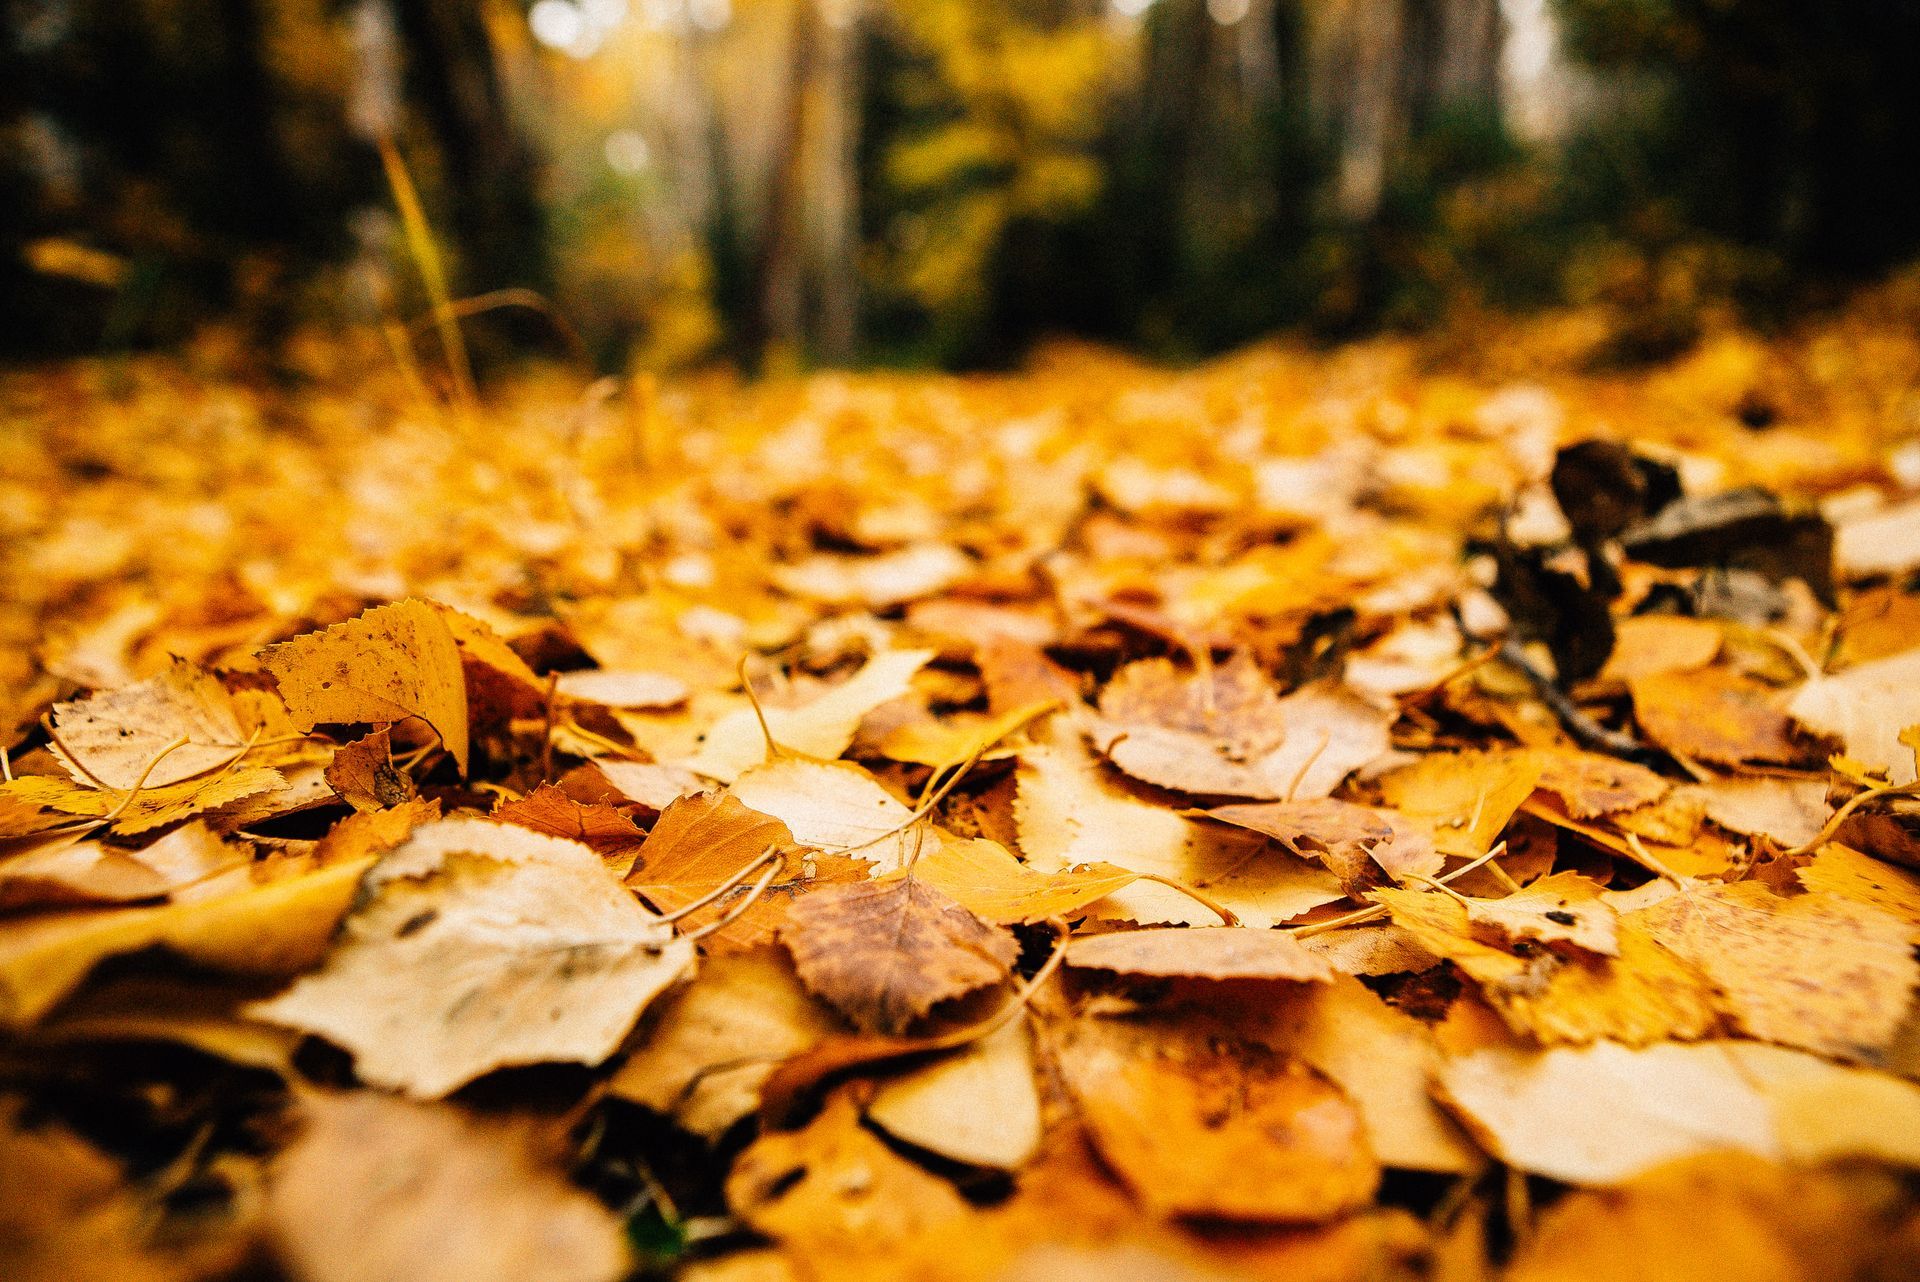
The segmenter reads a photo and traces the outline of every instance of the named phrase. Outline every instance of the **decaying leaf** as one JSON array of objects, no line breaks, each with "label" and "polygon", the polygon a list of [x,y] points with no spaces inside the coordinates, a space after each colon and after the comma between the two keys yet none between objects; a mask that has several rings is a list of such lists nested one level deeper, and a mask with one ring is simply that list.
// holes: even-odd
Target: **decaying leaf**
[{"label": "decaying leaf", "polygon": [[451,819],[424,826],[368,872],[357,903],[321,970],[251,1010],[256,1017],[322,1035],[352,1051],[362,1080],[424,1098],[438,1097],[497,1067],[553,1061],[600,1063],[615,1050],[648,1002],[690,968],[693,948],[633,898],[587,846],[484,820]]},{"label": "decaying leaf", "polygon": [[1255,1044],[1221,1044],[1176,1026],[1081,1020],[1058,1050],[1061,1067],[1097,1149],[1145,1207],[1160,1214],[1255,1222],[1308,1222],[1330,1219],[1369,1200],[1381,1174],[1358,1111],[1338,1088],[1316,1071]]},{"label": "decaying leaf", "polygon": [[367,611],[353,620],[269,648],[261,657],[262,665],[274,675],[295,725],[308,730],[321,723],[381,723],[418,717],[431,728],[464,773],[468,760],[468,701],[460,648],[442,613],[426,602],[413,599]]},{"label": "decaying leaf", "polygon": [[1912,1002],[1920,966],[1914,959],[1910,927],[1894,916],[1851,900],[1817,893],[1783,897],[1752,881],[1728,885],[1688,884],[1655,906],[1633,914],[1631,920],[1710,978],[1718,992],[1716,1003],[1746,1035],[1841,1058],[1875,1061],[1896,1035]]},{"label": "decaying leaf", "polygon": [[780,933],[805,984],[862,1029],[898,1034],[938,1003],[1005,980],[1018,953],[1014,937],[1004,927],[989,924],[913,876],[859,884],[827,886],[794,903]]},{"label": "decaying leaf", "polygon": [[483,1120],[451,1105],[414,1102],[363,1091],[339,1096],[308,1095],[300,1107],[302,1134],[272,1164],[264,1215],[274,1253],[293,1275],[310,1282],[385,1282],[402,1277],[427,1282],[504,1282],[536,1276],[560,1282],[616,1282],[630,1267],[625,1236],[615,1216],[543,1159],[534,1136],[508,1122]]},{"label": "decaying leaf", "polygon": [[395,767],[392,757],[390,731],[384,727],[337,749],[324,771],[326,781],[340,798],[360,811],[370,811],[400,805],[412,799],[418,792],[411,777]]},{"label": "decaying leaf", "polygon": [[1161,928],[1100,934],[1074,940],[1067,947],[1066,964],[1073,967],[1104,971],[1127,976],[1221,980],[1275,980],[1301,982],[1330,982],[1335,973],[1326,961],[1281,932],[1237,927]]}]

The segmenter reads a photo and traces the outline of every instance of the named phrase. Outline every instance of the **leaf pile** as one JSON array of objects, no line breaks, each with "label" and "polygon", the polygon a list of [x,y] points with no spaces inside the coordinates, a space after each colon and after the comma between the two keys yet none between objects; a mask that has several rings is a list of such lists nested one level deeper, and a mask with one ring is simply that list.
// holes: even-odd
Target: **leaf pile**
[{"label": "leaf pile", "polygon": [[[1910,435],[1920,340],[1847,315],[1769,347],[1733,334],[1656,371],[1580,373],[1547,323],[1437,375],[1428,352],[1389,342],[1327,354],[1268,348],[1179,374],[1075,350],[1002,380],[840,375],[741,388],[717,380],[586,396],[536,373],[458,415],[322,349],[301,391],[198,380],[177,362],[26,372],[7,382],[6,575],[0,588],[0,1273],[7,1278],[555,1279],[1253,1277],[1506,1279],[1905,1276],[1920,1268],[1920,784],[1920,447]],[[1760,388],[1780,406],[1764,431],[1739,414]]]}]

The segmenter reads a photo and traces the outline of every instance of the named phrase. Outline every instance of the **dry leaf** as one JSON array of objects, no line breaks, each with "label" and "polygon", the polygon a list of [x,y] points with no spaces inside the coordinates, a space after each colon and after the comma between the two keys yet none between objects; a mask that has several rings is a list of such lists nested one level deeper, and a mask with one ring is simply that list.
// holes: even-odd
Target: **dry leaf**
[{"label": "dry leaf", "polygon": [[1434,1038],[1422,1022],[1388,1005],[1356,979],[1338,975],[1330,983],[1300,989],[1259,1025],[1258,1037],[1320,1070],[1345,1090],[1364,1118],[1370,1147],[1387,1167],[1454,1173],[1474,1171],[1484,1164],[1484,1157],[1430,1097],[1428,1079],[1438,1060]]},{"label": "dry leaf", "polygon": [[760,1086],[781,1060],[806,1050],[843,1027],[825,1007],[804,991],[784,953],[765,949],[717,957],[707,962],[693,981],[647,1017],[635,1050],[609,1081],[609,1091],[672,1118],[690,1132],[712,1141],[759,1106]]},{"label": "dry leaf", "polygon": [[1096,1147],[1144,1206],[1158,1214],[1258,1222],[1309,1222],[1331,1218],[1369,1202],[1379,1178],[1379,1165],[1369,1150],[1361,1115],[1339,1089],[1314,1070],[1253,1044],[1224,1044],[1175,1026],[1130,1026],[1107,1020],[1081,1020],[1058,1052],[1061,1067]]},{"label": "dry leaf", "polygon": [[1916,648],[1807,681],[1793,696],[1786,709],[1793,719],[1812,731],[1841,741],[1849,758],[1886,772],[1894,784],[1915,782],[1915,753],[1899,740],[1901,730],[1920,722],[1920,648]]},{"label": "dry leaf", "polygon": [[1412,818],[1422,819],[1431,824],[1434,844],[1443,854],[1472,859],[1487,851],[1538,784],[1545,763],[1535,754],[1521,751],[1431,754],[1413,764],[1382,775],[1378,784],[1385,802]]},{"label": "dry leaf", "polygon": [[1042,1141],[1042,1115],[1026,1021],[1015,1019],[991,1034],[949,1056],[891,1079],[881,1085],[867,1109],[868,1118],[895,1138],[956,1162],[1004,1170],[1018,1169],[1034,1155]]},{"label": "dry leaf", "polygon": [[767,731],[781,749],[826,761],[839,757],[852,742],[861,720],[878,706],[907,694],[912,678],[935,654],[926,650],[898,650],[875,655],[854,676],[796,708],[764,707],[766,731],[752,707],[737,707],[708,727],[697,752],[669,763],[724,782],[734,782],[744,771],[768,761]]},{"label": "dry leaf", "polygon": [[1114,932],[1075,939],[1067,945],[1066,965],[1082,969],[1096,969],[1130,976],[1224,980],[1274,980],[1300,982],[1330,982],[1336,974],[1323,958],[1305,949],[1284,932],[1238,927],[1166,928]]},{"label": "dry leaf", "polygon": [[1121,769],[1144,782],[1194,793],[1269,798],[1309,799],[1327,796],[1347,774],[1385,754],[1392,717],[1350,692],[1333,687],[1307,687],[1283,698],[1276,696],[1250,658],[1240,656],[1206,674],[1180,674],[1167,660],[1146,660],[1123,669],[1101,694],[1100,716],[1088,722],[1095,744]]},{"label": "dry leaf", "polygon": [[783,1244],[800,1258],[849,1278],[871,1275],[908,1243],[948,1222],[965,1222],[976,1214],[949,1183],[901,1157],[861,1124],[860,1110],[845,1094],[837,1095],[804,1130],[763,1134],[737,1159],[726,1181],[726,1201],[736,1216],[758,1232]]},{"label": "dry leaf", "polygon": [[371,870],[322,970],[250,1009],[253,1016],[322,1035],[354,1053],[357,1072],[367,1082],[426,1098],[438,1097],[497,1067],[555,1061],[599,1064],[615,1050],[647,1003],[692,966],[693,947],[635,901],[587,846],[484,820],[452,819],[424,826]]},{"label": "dry leaf", "polygon": [[1606,957],[1620,956],[1616,910],[1601,898],[1603,887],[1576,873],[1556,873],[1502,899],[1471,899],[1466,905],[1468,923],[1479,933],[1509,947],[1525,940],[1551,945],[1558,943]]},{"label": "dry leaf", "polygon": [[691,691],[685,681],[676,677],[657,672],[622,670],[587,670],[561,673],[556,683],[556,691],[566,699],[608,707],[628,709],[653,709],[670,707],[685,701]]},{"label": "dry leaf", "polygon": [[984,921],[928,885],[908,877],[875,882],[823,887],[793,904],[780,931],[805,985],[863,1029],[897,1034],[941,1002],[1005,980],[1019,951],[1010,931]]},{"label": "dry leaf", "polygon": [[1397,881],[1410,875],[1430,876],[1439,872],[1445,863],[1429,832],[1400,815],[1330,798],[1313,800],[1227,805],[1204,811],[1208,817],[1272,837],[1303,858],[1317,858],[1335,873],[1350,897],[1390,879]]},{"label": "dry leaf", "polygon": [[358,811],[375,811],[404,804],[418,794],[412,778],[396,768],[392,760],[390,730],[382,728],[337,749],[324,771],[325,780],[338,796]]},{"label": "dry leaf", "polygon": [[554,1282],[617,1282],[630,1268],[625,1236],[618,1218],[542,1160],[530,1135],[508,1122],[483,1120],[450,1105],[418,1103],[364,1091],[340,1096],[309,1095],[301,1102],[302,1134],[273,1162],[263,1214],[274,1253],[292,1275],[309,1282],[511,1282],[536,1276]]},{"label": "dry leaf", "polygon": [[[1033,867],[1046,871],[1101,861],[1138,873],[1169,877],[1200,888],[1239,914],[1245,925],[1270,926],[1342,897],[1344,891],[1332,873],[1289,856],[1258,835],[1193,820],[1129,793],[1087,750],[1076,733],[1050,735],[1021,750],[1015,811],[1021,851]],[[1218,916],[1180,891],[1141,882],[1114,893],[1100,905],[1110,915],[1147,924],[1215,924]]]},{"label": "dry leaf", "polygon": [[1784,898],[1753,881],[1727,885],[1691,883],[1657,905],[1631,915],[1630,920],[1708,976],[1720,992],[1716,1003],[1748,1036],[1838,1057],[1873,1061],[1891,1043],[1911,1003],[1920,968],[1913,956],[1910,925],[1893,916],[1851,900],[1815,893]]},{"label": "dry leaf", "polygon": [[1704,975],[1657,943],[1647,932],[1624,921],[1617,928],[1618,953],[1614,956],[1562,955],[1546,949],[1521,951],[1499,948],[1478,938],[1463,903],[1438,892],[1381,889],[1372,895],[1423,948],[1456,964],[1511,1027],[1548,1044],[1609,1038],[1638,1046],[1667,1038],[1693,1038],[1715,1029],[1719,1019],[1715,990]]},{"label": "dry leaf", "polygon": [[106,958],[162,946],[204,966],[244,974],[287,975],[314,965],[320,959],[368,864],[363,860],[348,860],[318,870],[173,905],[41,915],[0,929],[0,1023],[17,1025],[35,1022]]},{"label": "dry leaf", "polygon": [[[1859,1154],[1912,1163],[1914,1124],[1920,1123],[1920,1087],[1878,1074],[1832,1064],[1803,1052],[1746,1042],[1660,1043],[1635,1050],[1603,1040],[1586,1047],[1539,1050],[1497,1046],[1452,1058],[1441,1064],[1434,1079],[1441,1097],[1491,1153],[1519,1169],[1576,1184],[1616,1185],[1672,1160],[1727,1149],[1814,1161]],[[1805,1116],[1824,1107],[1833,1112],[1835,1125],[1826,1131],[1806,1127]],[[1862,1095],[1858,1084],[1869,1080],[1889,1084],[1891,1093]],[[1857,1110],[1882,1109],[1877,1127]]]},{"label": "dry leaf", "polygon": [[52,717],[58,743],[77,768],[76,781],[124,791],[140,783],[158,789],[223,766],[247,749],[254,726],[245,725],[233,698],[216,676],[184,660],[175,659],[158,675],[139,683],[53,706]]},{"label": "dry leaf", "polygon": [[872,864],[876,872],[892,871],[904,865],[924,839],[908,832],[913,813],[868,773],[852,763],[783,758],[745,772],[732,784],[731,794],[746,805],[785,824],[796,844],[817,850],[852,856]]},{"label": "dry leaf", "polygon": [[432,728],[464,774],[468,763],[468,701],[460,648],[442,613],[427,602],[411,599],[367,611],[350,621],[268,648],[261,656],[262,665],[275,676],[293,722],[306,731],[321,723],[391,723],[417,716]]},{"label": "dry leaf", "polygon": [[491,816],[494,820],[577,841],[593,849],[618,875],[627,873],[647,836],[624,811],[612,806],[580,803],[552,784],[543,784],[527,796],[497,805]]},{"label": "dry leaf", "polygon": [[1793,764],[1804,759],[1808,752],[1792,738],[1790,722],[1773,688],[1723,667],[1703,671],[1645,676],[1630,681],[1636,719],[1649,739],[1667,750],[1695,760],[1724,765],[1744,763]]},{"label": "dry leaf", "polygon": [[1020,863],[999,843],[981,838],[962,840],[943,835],[937,844],[923,851],[911,874],[987,921],[1007,925],[1037,922],[1056,916],[1068,916],[1137,881],[1137,874],[1108,864],[1092,864],[1045,874]]},{"label": "dry leaf", "polygon": [[52,1125],[23,1130],[11,1115],[0,1117],[0,1183],[8,1192],[0,1201],[0,1274],[13,1282],[185,1282],[196,1275],[186,1261],[173,1259],[149,1242],[149,1212],[135,1197],[117,1163],[70,1132]]}]

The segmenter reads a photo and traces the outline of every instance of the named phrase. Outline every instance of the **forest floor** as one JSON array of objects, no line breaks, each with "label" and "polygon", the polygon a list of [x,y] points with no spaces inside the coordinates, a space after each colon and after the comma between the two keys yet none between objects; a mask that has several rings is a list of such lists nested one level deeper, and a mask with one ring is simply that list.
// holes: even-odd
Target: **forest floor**
[{"label": "forest floor", "polygon": [[1920,328],[1884,297],[1765,341],[1731,331],[1662,366],[1594,373],[1595,323],[1578,315],[1491,330],[1469,347],[1386,340],[1323,352],[1274,344],[1184,372],[1062,347],[1012,377],[834,374],[745,386],[721,377],[628,385],[535,371],[450,399],[346,340],[311,343],[268,377],[217,349],[15,372],[0,380],[0,730],[0,1274],[13,1282],[281,1277],[313,1282],[608,1282],[637,1272],[705,1279],[1911,1278],[1920,1267],[1920,792]]}]

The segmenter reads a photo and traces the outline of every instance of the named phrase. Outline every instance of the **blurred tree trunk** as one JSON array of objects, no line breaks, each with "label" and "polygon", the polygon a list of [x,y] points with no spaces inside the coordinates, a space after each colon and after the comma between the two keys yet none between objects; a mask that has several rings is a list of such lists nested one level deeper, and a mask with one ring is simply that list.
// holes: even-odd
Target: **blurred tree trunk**
[{"label": "blurred tree trunk", "polygon": [[408,88],[439,153],[447,207],[442,214],[459,249],[461,289],[471,294],[512,285],[546,289],[550,282],[534,155],[512,116],[481,6],[466,0],[390,0],[405,53]]}]

